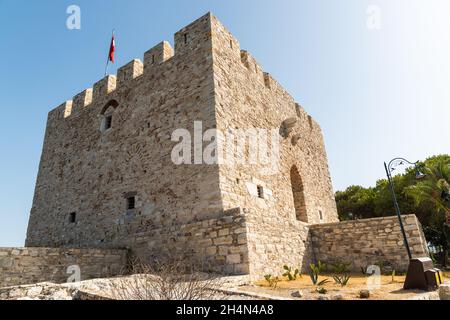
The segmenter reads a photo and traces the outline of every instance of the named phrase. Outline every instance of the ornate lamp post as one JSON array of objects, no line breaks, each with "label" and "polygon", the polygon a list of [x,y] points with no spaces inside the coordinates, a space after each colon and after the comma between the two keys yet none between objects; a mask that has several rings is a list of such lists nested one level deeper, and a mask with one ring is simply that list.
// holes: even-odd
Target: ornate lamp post
[{"label": "ornate lamp post", "polygon": [[385,168],[393,200],[396,213],[398,217],[401,230],[403,237],[404,242],[410,261],[412,258],[412,256],[408,241],[401,216],[401,214],[394,188],[392,176],[392,172],[395,171],[398,166],[406,165],[407,164],[415,166],[416,172],[416,179],[420,179],[425,176],[419,171],[418,163],[420,162],[418,161],[414,163],[407,160],[403,158],[395,158],[389,162],[389,164],[384,163]]}]

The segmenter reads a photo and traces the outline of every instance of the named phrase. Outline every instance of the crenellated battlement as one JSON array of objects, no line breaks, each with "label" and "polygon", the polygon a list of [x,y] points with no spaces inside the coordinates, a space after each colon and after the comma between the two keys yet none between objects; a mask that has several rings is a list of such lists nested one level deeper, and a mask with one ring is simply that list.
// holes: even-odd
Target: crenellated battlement
[{"label": "crenellated battlement", "polygon": [[[239,42],[211,13],[207,14],[183,28],[174,34],[174,49],[168,41],[163,41],[146,51],[142,59],[134,59],[117,69],[117,75],[108,75],[96,82],[93,87],[84,90],[51,111],[52,115],[49,119],[56,120],[79,116],[86,109],[98,102],[104,103],[107,96],[123,88],[131,87],[136,79],[151,73],[168,72],[164,67],[173,68],[178,72],[180,70],[177,61],[190,61],[195,58],[198,51],[202,49],[206,52],[211,51],[211,57],[206,55],[204,59],[212,59],[214,44],[228,51],[229,55],[241,63],[247,70],[251,78],[255,79],[255,83],[265,86],[269,90],[276,91],[280,90],[285,91],[282,87],[269,73],[265,72],[256,59],[247,50],[241,50]],[[167,64],[167,63],[175,59],[175,63]]]},{"label": "crenellated battlement", "polygon": [[95,83],[93,87],[93,99],[94,101],[112,92],[116,89],[117,81],[117,77],[113,75],[107,75],[107,76]]},{"label": "crenellated battlement", "polygon": [[118,69],[117,74],[117,86],[119,87],[123,85],[129,81],[133,80],[138,77],[142,75],[144,70],[144,66],[141,60],[137,59],[133,59],[133,60]]},{"label": "crenellated battlement", "polygon": [[93,90],[92,88],[88,88],[75,96],[73,98],[72,110],[71,115],[75,115],[80,112],[82,111],[82,109],[88,106],[92,103]]},{"label": "crenellated battlement", "polygon": [[250,72],[254,73],[261,82],[261,83],[266,84],[265,79],[263,68],[261,66],[257,61],[249,52],[245,50],[241,50],[241,60],[244,65]]},{"label": "crenellated battlement", "polygon": [[149,71],[160,64],[161,64],[172,58],[174,55],[174,51],[170,44],[166,41],[164,41],[144,53],[144,73]]},{"label": "crenellated battlement", "polygon": [[174,34],[175,51],[167,40],[161,42],[144,53],[143,63],[141,59],[134,59],[117,70],[117,75],[108,75],[94,84],[92,88],[85,89],[81,92],[51,111],[53,115],[48,119],[53,120],[62,119],[78,115],[86,108],[120,88],[128,86],[130,82],[146,73],[152,72],[159,67],[170,60],[174,57],[183,55],[193,54],[207,42],[211,39],[211,30],[213,17],[210,12]]}]

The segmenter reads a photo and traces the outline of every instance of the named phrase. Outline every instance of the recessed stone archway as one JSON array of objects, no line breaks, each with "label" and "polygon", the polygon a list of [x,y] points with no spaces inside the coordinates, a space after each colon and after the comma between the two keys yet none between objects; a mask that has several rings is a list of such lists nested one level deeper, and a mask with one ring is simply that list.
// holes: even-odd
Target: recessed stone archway
[{"label": "recessed stone archway", "polygon": [[293,201],[297,220],[304,222],[308,222],[308,218],[306,208],[304,189],[303,183],[299,171],[295,165],[291,167],[290,173],[291,185],[293,197]]}]

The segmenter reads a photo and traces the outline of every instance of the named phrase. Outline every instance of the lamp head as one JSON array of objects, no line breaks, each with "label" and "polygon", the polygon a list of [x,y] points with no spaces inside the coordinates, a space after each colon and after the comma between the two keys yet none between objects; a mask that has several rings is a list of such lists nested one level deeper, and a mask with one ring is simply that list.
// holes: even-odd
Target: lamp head
[{"label": "lamp head", "polygon": [[423,174],[420,170],[416,170],[415,177],[417,180],[420,180],[426,177],[426,174]]},{"label": "lamp head", "polygon": [[415,167],[415,176],[416,180],[420,180],[426,177],[426,174],[423,173],[420,168],[418,164],[416,162]]}]

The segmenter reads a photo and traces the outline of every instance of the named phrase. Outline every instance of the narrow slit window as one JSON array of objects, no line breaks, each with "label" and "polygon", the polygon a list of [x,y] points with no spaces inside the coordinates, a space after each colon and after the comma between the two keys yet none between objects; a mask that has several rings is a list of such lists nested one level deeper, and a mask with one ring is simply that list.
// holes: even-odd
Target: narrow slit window
[{"label": "narrow slit window", "polygon": [[109,130],[112,126],[113,116],[115,111],[119,104],[116,100],[111,100],[105,105],[100,113],[101,119],[100,127],[100,131],[103,133]]},{"label": "narrow slit window", "polygon": [[155,62],[155,55],[152,55],[152,64],[156,63]]},{"label": "narrow slit window", "polygon": [[323,214],[322,210],[319,210],[319,216],[320,220],[323,220]]},{"label": "narrow slit window", "polygon": [[264,190],[262,186],[257,186],[257,190],[258,198],[264,199]]},{"label": "narrow slit window", "polygon": [[132,210],[135,209],[135,198],[134,196],[132,197],[128,197],[127,200],[127,208],[128,210]]},{"label": "narrow slit window", "polygon": [[233,49],[233,42],[234,41],[230,40],[230,48]]},{"label": "narrow slit window", "polygon": [[75,223],[76,221],[76,214],[75,212],[71,212],[69,215],[69,222],[71,223]]},{"label": "narrow slit window", "polygon": [[184,44],[187,44],[188,42],[188,35],[186,32],[184,35]]},{"label": "narrow slit window", "polygon": [[105,130],[107,130],[111,128],[112,126],[112,116],[110,115],[108,116],[106,116],[105,119],[105,127],[104,125]]}]

